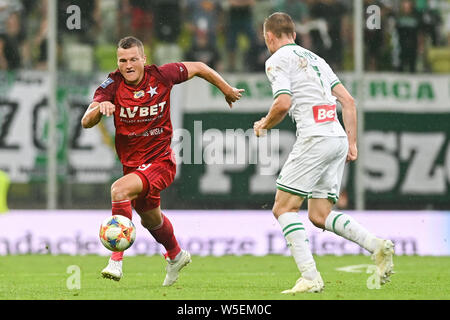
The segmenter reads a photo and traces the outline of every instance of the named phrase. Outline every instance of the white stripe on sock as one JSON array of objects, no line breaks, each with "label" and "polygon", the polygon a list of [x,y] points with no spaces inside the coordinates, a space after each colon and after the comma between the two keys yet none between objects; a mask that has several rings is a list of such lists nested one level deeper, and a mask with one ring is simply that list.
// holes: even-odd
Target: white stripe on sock
[{"label": "white stripe on sock", "polygon": [[121,201],[112,201],[113,204],[118,204],[122,203],[131,202],[131,200],[123,200]]}]

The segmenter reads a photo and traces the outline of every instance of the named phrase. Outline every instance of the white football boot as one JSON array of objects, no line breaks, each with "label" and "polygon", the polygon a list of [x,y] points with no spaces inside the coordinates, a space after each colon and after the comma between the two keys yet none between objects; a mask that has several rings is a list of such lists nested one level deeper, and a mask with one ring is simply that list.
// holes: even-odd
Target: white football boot
[{"label": "white football boot", "polygon": [[375,262],[377,275],[378,275],[380,280],[380,284],[384,284],[390,281],[390,276],[394,273],[393,269],[394,265],[393,262],[394,248],[394,244],[389,240],[380,240],[377,247],[371,257],[374,262]]},{"label": "white football boot", "polygon": [[122,269],[122,261],[115,261],[110,258],[107,267],[103,269],[101,273],[104,279],[105,278],[112,279],[112,280],[119,281],[122,277],[123,276]]},{"label": "white football boot", "polygon": [[314,280],[308,280],[302,277],[297,280],[295,286],[291,289],[282,291],[283,294],[297,293],[310,292],[320,292],[322,291],[324,287],[324,283],[321,277],[320,273],[318,273],[318,274]]},{"label": "white football boot", "polygon": [[174,283],[175,283],[178,278],[180,270],[191,262],[191,257],[189,252],[182,249],[177,260],[173,261],[167,257],[166,260],[168,261],[168,265],[166,267],[166,271],[167,273],[165,279],[163,283],[163,286],[170,286]]}]

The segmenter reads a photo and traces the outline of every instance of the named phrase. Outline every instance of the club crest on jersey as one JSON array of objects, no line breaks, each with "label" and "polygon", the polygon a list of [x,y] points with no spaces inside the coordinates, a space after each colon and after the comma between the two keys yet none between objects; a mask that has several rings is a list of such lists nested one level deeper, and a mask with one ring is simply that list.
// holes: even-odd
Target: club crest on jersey
[{"label": "club crest on jersey", "polygon": [[144,90],[142,90],[134,92],[134,98],[137,99],[141,98],[145,96],[145,94]]}]

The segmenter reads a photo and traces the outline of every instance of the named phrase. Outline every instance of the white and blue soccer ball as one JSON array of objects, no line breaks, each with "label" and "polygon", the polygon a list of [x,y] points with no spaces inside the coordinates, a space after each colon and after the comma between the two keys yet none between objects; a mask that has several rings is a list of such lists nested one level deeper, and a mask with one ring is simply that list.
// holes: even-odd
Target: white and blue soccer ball
[{"label": "white and blue soccer ball", "polygon": [[136,235],[136,229],[132,221],[128,218],[124,216],[118,215],[114,215],[105,219],[101,225],[99,235],[101,241],[104,246],[108,249],[115,252],[119,252],[123,251],[127,249],[134,243]]}]

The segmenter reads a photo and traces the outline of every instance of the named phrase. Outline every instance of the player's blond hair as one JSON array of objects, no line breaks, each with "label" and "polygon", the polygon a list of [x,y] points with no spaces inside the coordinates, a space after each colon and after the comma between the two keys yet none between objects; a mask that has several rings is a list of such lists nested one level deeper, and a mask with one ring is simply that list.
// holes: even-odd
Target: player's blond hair
[{"label": "player's blond hair", "polygon": [[292,19],[288,14],[281,12],[275,12],[265,19],[264,24],[264,30],[265,32],[269,31],[273,33],[278,39],[284,34],[289,36],[293,36],[295,32],[295,25]]},{"label": "player's blond hair", "polygon": [[118,42],[118,48],[128,49],[133,47],[135,46],[138,48],[139,52],[143,57],[144,53],[144,46],[142,42],[137,38],[132,36],[128,36],[123,38]]}]

